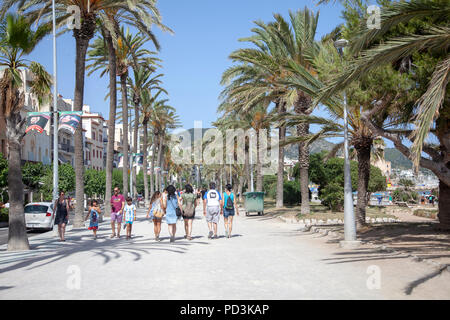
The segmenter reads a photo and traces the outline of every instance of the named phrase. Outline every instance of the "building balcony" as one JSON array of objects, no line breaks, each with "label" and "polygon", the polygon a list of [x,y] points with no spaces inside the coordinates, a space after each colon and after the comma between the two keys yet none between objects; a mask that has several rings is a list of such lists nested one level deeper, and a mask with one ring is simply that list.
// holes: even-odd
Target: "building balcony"
[{"label": "building balcony", "polygon": [[74,153],[74,146],[73,146],[69,144],[58,144],[58,146],[59,150],[69,153]]}]

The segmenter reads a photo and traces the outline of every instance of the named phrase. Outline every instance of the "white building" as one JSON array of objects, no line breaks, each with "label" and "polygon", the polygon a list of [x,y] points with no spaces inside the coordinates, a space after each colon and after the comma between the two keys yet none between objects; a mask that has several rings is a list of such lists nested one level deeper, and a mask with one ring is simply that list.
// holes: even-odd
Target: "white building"
[{"label": "white building", "polygon": [[84,104],[83,108],[82,125],[84,133],[85,151],[85,164],[87,168],[89,168],[100,171],[105,169],[105,164],[104,159],[105,155],[104,142],[104,138],[107,134],[104,124],[105,120],[100,113],[95,113],[90,111],[90,106]]}]

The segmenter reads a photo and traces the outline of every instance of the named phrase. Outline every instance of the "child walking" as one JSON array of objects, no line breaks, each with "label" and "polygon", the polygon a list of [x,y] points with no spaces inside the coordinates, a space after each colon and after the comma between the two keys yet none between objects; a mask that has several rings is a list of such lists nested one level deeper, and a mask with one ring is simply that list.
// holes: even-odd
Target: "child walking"
[{"label": "child walking", "polygon": [[92,200],[91,205],[89,208],[88,214],[86,215],[85,220],[87,220],[89,216],[90,222],[88,230],[92,230],[94,235],[94,239],[96,240],[97,239],[97,235],[98,225],[99,215],[101,212],[99,205],[98,207],[98,203],[96,200]]},{"label": "child walking", "polygon": [[133,223],[136,218],[136,208],[134,204],[132,204],[132,199],[131,197],[127,197],[126,202],[127,202],[125,206],[124,205],[125,218],[125,222],[127,234],[126,237],[127,240],[131,238],[132,226]]}]

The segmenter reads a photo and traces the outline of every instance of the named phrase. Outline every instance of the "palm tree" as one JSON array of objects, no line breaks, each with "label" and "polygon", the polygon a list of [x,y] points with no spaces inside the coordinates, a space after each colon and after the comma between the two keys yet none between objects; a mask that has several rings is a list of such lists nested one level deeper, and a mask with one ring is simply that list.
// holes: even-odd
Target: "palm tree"
[{"label": "palm tree", "polygon": [[[290,61],[301,65],[312,74],[316,73],[312,67],[311,60],[318,51],[318,46],[314,40],[318,16],[306,9],[290,13],[290,24],[279,14],[274,14],[275,22],[270,23],[256,22],[258,28],[252,30],[256,35],[241,41],[248,41],[256,45],[257,49],[241,49],[231,53],[230,58],[241,63],[241,64],[228,69],[222,77],[222,84],[235,80],[223,91],[222,96],[228,97],[226,102],[232,104],[237,101],[244,101],[244,109],[248,108],[256,102],[265,99],[269,99],[276,104],[277,109],[280,113],[284,112],[285,108],[293,106],[296,112],[303,115],[311,114],[314,106],[311,102],[311,97],[301,90],[286,86],[282,81],[290,75],[290,70],[285,67]],[[308,183],[309,151],[303,142],[299,142],[299,159],[301,171],[301,185],[302,205],[301,210],[303,214],[309,213],[309,192]],[[283,191],[282,187],[283,175],[278,173],[277,192],[277,206],[282,205],[279,200]],[[308,122],[298,125],[298,134],[309,134]],[[284,140],[285,131],[283,127],[280,133],[280,142]],[[284,161],[279,162],[279,173],[283,172]],[[281,149],[280,155],[281,161],[284,154]]]},{"label": "palm tree", "polygon": [[[80,28],[72,29],[76,44],[74,104],[74,111],[82,111],[84,95],[84,83],[86,54],[90,40],[94,37],[97,19],[101,21],[113,38],[117,39],[117,26],[119,21],[137,27],[140,32],[147,35],[157,44],[156,38],[150,28],[155,24],[165,30],[170,30],[161,23],[161,17],[154,1],[146,0],[129,1],[109,0],[90,1],[86,0],[60,0],[55,2],[55,7],[58,29],[65,28],[65,24],[71,13],[66,11],[69,5],[76,5],[80,10]],[[32,1],[8,0],[3,2],[0,11],[1,16],[18,3],[18,12],[28,18],[33,22],[40,23],[51,31],[52,19],[52,2],[44,0]],[[76,196],[74,227],[82,227],[84,210],[84,158],[82,132],[80,125],[74,135],[75,145]],[[111,15],[114,15],[114,21],[111,21]],[[70,29],[62,29],[67,31]]]},{"label": "palm tree", "polygon": [[51,77],[40,64],[33,62],[27,62],[23,55],[29,54],[48,31],[46,26],[39,26],[35,32],[31,29],[30,24],[24,17],[8,14],[0,23],[0,67],[4,67],[2,76],[0,80],[0,114],[4,115],[6,122],[6,131],[8,146],[8,184],[10,208],[9,217],[8,250],[29,250],[29,245],[26,230],[24,209],[23,205],[24,199],[21,165],[21,147],[23,138],[25,134],[26,118],[22,118],[21,113],[24,107],[25,97],[24,92],[20,90],[23,83],[21,72],[21,68],[32,72],[32,79],[30,85],[31,91],[38,99],[40,105],[46,97],[50,97]]},{"label": "palm tree", "polygon": [[[261,102],[246,112],[225,113],[220,119],[212,124],[223,130],[231,128],[239,128],[246,129],[251,128],[255,130],[257,137],[260,137],[261,130],[266,129],[270,129],[270,125],[272,121],[274,112],[269,112],[269,104],[267,100],[265,103]],[[257,139],[256,148],[256,191],[260,192],[263,191],[263,175],[261,155],[262,152],[260,144],[260,139]],[[276,109],[274,109],[275,113]]]},{"label": "palm tree", "polygon": [[[116,87],[117,83],[116,78],[116,55],[112,35],[106,28],[102,27],[101,30],[103,38],[98,38],[90,45],[91,49],[87,52],[88,57],[87,61],[92,63],[87,65],[86,69],[89,70],[88,75],[91,75],[94,71],[101,70],[100,78],[107,72],[109,75],[109,97],[110,107],[108,125],[108,137],[114,137],[115,133],[116,112],[117,106],[117,95]],[[111,210],[112,180],[113,163],[114,153],[114,138],[108,138],[107,147],[106,172],[105,207],[105,214],[109,214]]]},{"label": "palm tree", "polygon": [[[144,63],[136,58],[132,66],[134,80],[128,77],[128,86],[130,99],[133,101],[134,117],[134,129],[133,142],[134,148],[133,153],[137,153],[137,148],[138,142],[137,142],[140,120],[140,112],[142,111],[141,102],[142,99],[141,94],[142,90],[160,90],[164,92],[166,91],[160,87],[161,81],[159,78],[163,76],[161,73],[151,78],[150,77],[155,70],[154,65],[157,59],[152,57],[146,57],[147,63]],[[136,181],[136,167],[133,167],[132,173],[133,177],[133,181]],[[145,170],[144,177],[144,181],[148,178]],[[132,191],[136,194],[136,189]]]},{"label": "palm tree", "polygon": [[[432,171],[440,179],[439,206],[439,221],[443,229],[450,229],[450,144],[448,143],[450,135],[450,116],[448,112],[450,98],[448,88],[450,69],[450,57],[448,53],[450,38],[450,24],[448,19],[450,8],[448,1],[430,0],[412,0],[389,3],[382,8],[380,29],[363,30],[351,40],[351,53],[358,57],[335,77],[324,91],[322,97],[326,98],[346,88],[372,70],[382,65],[403,65],[406,60],[410,66],[418,65],[424,55],[437,61],[432,68],[430,74],[420,79],[421,74],[414,70],[408,73],[422,91],[419,99],[409,102],[392,112],[392,97],[379,98],[372,108],[363,113],[362,119],[375,134],[391,140],[399,151],[412,160],[416,169],[419,165]],[[411,26],[415,29],[413,21],[420,21],[424,24],[413,34],[407,33],[405,28],[397,28],[400,24],[405,25],[411,22]],[[402,119],[404,127],[399,129],[399,121],[394,121],[394,125],[389,128],[389,121]],[[427,139],[430,134],[437,138],[438,144],[430,143]],[[407,137],[412,143],[412,147],[407,147],[403,141]],[[413,123],[413,129],[403,128],[409,123]]]},{"label": "palm tree", "polygon": [[[160,60],[153,56],[155,53],[144,48],[143,47],[147,39],[139,35],[134,35],[130,33],[128,29],[125,31],[121,28],[116,50],[118,69],[117,76],[119,76],[122,95],[122,112],[123,134],[124,165],[123,176],[123,192],[127,195],[128,187],[128,174],[126,168],[128,168],[128,157],[124,154],[128,152],[129,147],[128,134],[128,96],[129,92],[128,88],[133,89],[132,96],[135,107],[134,144],[134,148],[133,152],[137,153],[137,138],[138,130],[139,108],[135,106],[139,99],[139,86],[131,87],[132,83],[128,80],[129,68],[133,66],[133,70],[138,71],[138,68],[145,65],[148,70],[154,71],[156,62]],[[135,168],[131,172],[135,182],[136,176]],[[134,190],[130,190],[132,195]],[[135,71],[134,75],[138,74]]]},{"label": "palm tree", "polygon": [[[178,125],[178,118],[175,113],[175,109],[167,104],[168,100],[165,99],[156,101],[153,105],[153,109],[151,113],[151,125],[153,129],[153,136],[152,138],[153,142],[152,151],[151,174],[153,174],[155,166],[155,160],[159,168],[157,172],[154,186],[156,190],[162,190],[162,177],[161,172],[162,172],[164,148],[164,143],[166,136],[166,130],[176,128]],[[155,158],[156,149],[157,151],[157,155]]]},{"label": "palm tree", "polygon": [[[358,197],[356,214],[358,228],[365,226],[366,209],[368,200],[367,192],[370,174],[370,166],[372,150],[376,152],[374,142],[378,142],[378,137],[362,120],[362,113],[371,107],[372,102],[384,96],[396,96],[411,89],[412,84],[391,68],[382,67],[369,73],[356,85],[347,88],[349,134],[350,144],[354,146],[358,161]],[[333,45],[332,40],[328,39],[320,44],[320,51],[312,62],[318,73],[316,78],[312,76],[298,64],[291,64],[294,76],[286,82],[295,87],[301,88],[317,101],[320,97],[321,92],[332,75],[337,73],[352,59],[352,55],[346,55],[344,61],[342,61]],[[344,129],[342,124],[343,114],[343,104],[338,96],[333,96],[326,100],[321,101],[331,115],[331,119],[312,116],[285,116],[286,125],[295,125],[306,122],[323,126],[317,133],[289,138],[287,143],[294,143],[299,140],[304,141],[308,144],[319,138],[336,137],[341,137]],[[330,153],[329,157],[334,156],[338,150],[343,147],[343,143],[338,143]],[[399,105],[405,100],[398,97],[395,100],[395,104]],[[398,83],[396,87],[390,86],[393,82]],[[386,81],[388,74],[390,81]]]},{"label": "palm tree", "polygon": [[[147,172],[148,170],[148,125],[151,120],[154,111],[155,105],[159,95],[165,91],[161,90],[156,93],[156,95],[152,96],[151,91],[151,87],[146,86],[142,86],[142,88],[140,91],[140,100],[139,102],[141,110],[141,117],[139,120],[143,126],[143,161],[144,183],[145,203],[149,202],[148,178]],[[151,195],[154,191],[154,186],[153,171],[152,171],[150,176],[151,182]]]}]

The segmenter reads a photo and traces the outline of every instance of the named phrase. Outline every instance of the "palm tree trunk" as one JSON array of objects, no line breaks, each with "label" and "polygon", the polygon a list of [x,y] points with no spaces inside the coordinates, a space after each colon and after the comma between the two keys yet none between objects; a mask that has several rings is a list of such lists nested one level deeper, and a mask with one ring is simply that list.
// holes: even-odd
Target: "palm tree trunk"
[{"label": "palm tree trunk", "polygon": [[[304,142],[300,142],[298,145],[298,156],[300,172],[300,180],[301,202],[301,214],[310,214],[309,195],[309,149],[308,145]],[[309,108],[311,104],[311,98],[305,95],[303,92],[299,91],[297,100],[294,107],[297,114],[302,115],[306,115],[310,114]],[[297,126],[297,136],[305,136],[309,134],[309,123],[302,123]]]},{"label": "palm tree trunk", "polygon": [[358,174],[357,197],[356,216],[357,230],[366,224],[366,218],[367,196],[368,185],[370,176],[370,164],[372,139],[371,141],[356,145],[355,148],[357,153],[358,163]]},{"label": "palm tree trunk", "polygon": [[108,127],[107,159],[106,160],[106,179],[105,202],[105,213],[108,217],[111,212],[112,181],[113,164],[114,156],[114,145],[116,110],[117,106],[116,77],[116,55],[111,35],[105,29],[105,37],[108,48],[109,77],[109,86],[110,92],[109,96],[110,100],[110,107]]},{"label": "palm tree trunk", "polygon": [[148,173],[147,175],[148,167],[147,153],[148,141],[148,123],[145,119],[143,122],[143,167],[144,187],[144,200],[145,206],[146,208],[149,204],[149,197],[148,178]]},{"label": "palm tree trunk", "polygon": [[[126,198],[128,194],[128,186],[129,182],[128,178],[129,162],[128,158],[129,154],[128,131],[128,109],[127,88],[126,84],[127,74],[123,72],[120,76],[121,87],[122,99],[122,112],[123,134],[123,142],[122,146],[123,154],[123,194]],[[132,191],[130,189],[130,194]]]},{"label": "palm tree trunk", "polygon": [[[75,215],[73,224],[74,228],[80,228],[84,226],[84,199],[85,201],[84,192],[84,150],[82,130],[82,124],[80,123],[74,135],[74,140],[75,154],[74,156],[76,180],[76,188],[75,197],[76,201],[75,210]],[[93,29],[91,35],[85,34],[87,33],[82,30],[90,28],[84,23],[79,35],[78,37],[74,28],[74,32],[76,41],[76,68],[75,72],[76,74],[74,98],[74,105],[73,107],[74,111],[82,111],[83,106],[84,94],[85,66],[85,62],[86,54],[89,42],[93,35]],[[95,21],[94,23],[94,30],[95,28]]]},{"label": "palm tree trunk", "polygon": [[448,230],[450,229],[450,186],[445,184],[441,179],[439,182],[438,211],[439,227],[443,229]]},{"label": "palm tree trunk", "polygon": [[[276,208],[280,208],[283,207],[283,203],[284,175],[284,147],[279,146],[278,161],[277,179],[276,196]],[[279,145],[282,145],[285,139],[286,135],[286,126],[281,126],[279,129]],[[286,110],[284,102],[278,102],[277,110],[279,114],[283,114]]]},{"label": "palm tree trunk", "polygon": [[[133,145],[134,143],[133,153],[137,154],[138,146],[138,134],[139,114],[139,109],[137,104],[135,104],[135,109],[134,130]],[[137,173],[137,167],[133,167],[132,170],[133,180],[134,184],[133,189],[133,195],[137,194],[137,187],[136,189],[137,183],[137,179],[136,181]]]},{"label": "palm tree trunk", "polygon": [[251,168],[250,169],[249,152],[249,146],[247,138],[245,140],[245,161],[244,168],[247,184],[246,192],[247,190],[247,192],[251,191],[251,176],[250,172]]},{"label": "palm tree trunk", "polygon": [[17,130],[20,120],[20,113],[14,113],[7,117],[6,117],[8,148],[8,190],[10,207],[9,212],[8,251],[29,250],[29,245],[26,228],[24,209],[24,197],[21,166],[21,136],[23,137]]},{"label": "palm tree trunk", "polygon": [[256,175],[257,175],[256,180],[256,191],[258,192],[262,192],[263,184],[262,165],[261,156],[260,154],[261,150],[260,141],[261,139],[260,134],[260,130],[256,130],[257,142],[257,156]]},{"label": "palm tree trunk", "polygon": [[239,181],[237,191],[239,195],[238,202],[242,202],[242,192],[244,181],[244,176],[240,175],[238,181]]},{"label": "palm tree trunk", "polygon": [[162,142],[163,144],[163,139],[162,135],[158,135],[159,140],[158,153],[158,157],[157,161],[159,168],[159,169],[157,172],[157,181],[159,190],[162,191],[162,173],[163,169],[162,162],[162,151],[163,147]]},{"label": "palm tree trunk", "polygon": [[152,197],[155,191],[155,187],[156,183],[154,177],[154,167],[156,156],[155,158],[156,148],[156,141],[157,139],[155,134],[153,135],[152,148],[152,155],[150,171],[150,192]]}]

